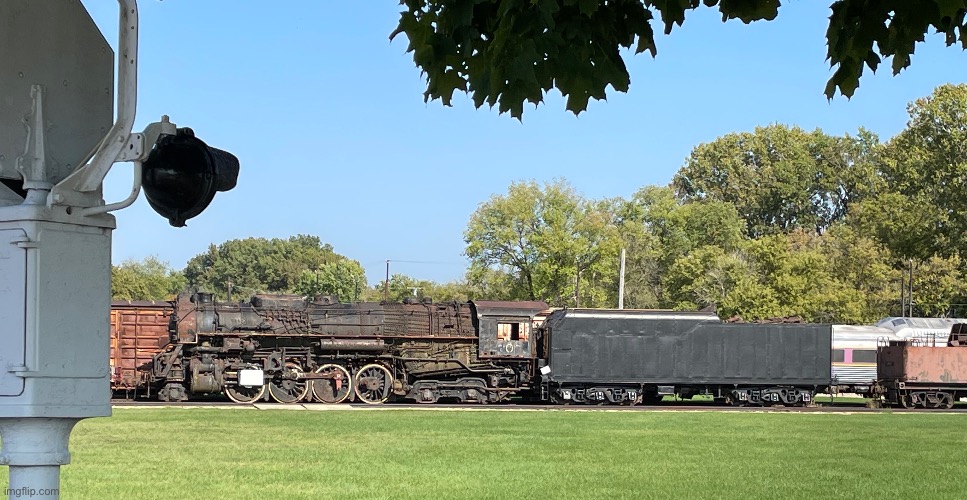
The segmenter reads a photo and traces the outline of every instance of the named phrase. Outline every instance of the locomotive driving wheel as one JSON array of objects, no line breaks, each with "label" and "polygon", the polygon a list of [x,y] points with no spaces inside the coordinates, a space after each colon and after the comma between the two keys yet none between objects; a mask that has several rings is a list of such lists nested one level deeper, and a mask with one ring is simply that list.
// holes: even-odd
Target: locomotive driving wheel
[{"label": "locomotive driving wheel", "polygon": [[227,397],[235,403],[246,404],[256,402],[264,396],[266,388],[265,385],[246,387],[247,386],[225,386],[224,391]]},{"label": "locomotive driving wheel", "polygon": [[301,376],[305,373],[299,364],[292,362],[286,362],[282,371],[277,374],[268,385],[268,390],[272,399],[280,403],[296,403],[304,399],[309,391],[309,384]]},{"label": "locomotive driving wheel", "polygon": [[326,375],[326,378],[312,380],[311,385],[311,389],[315,399],[322,403],[333,404],[341,403],[347,399],[352,392],[352,378],[348,370],[343,366],[336,364],[325,364],[316,369],[314,373]]},{"label": "locomotive driving wheel", "polygon": [[368,404],[379,404],[385,402],[388,398],[392,389],[393,377],[389,370],[384,366],[377,364],[369,364],[359,369],[356,374],[354,387],[355,393],[360,400]]}]

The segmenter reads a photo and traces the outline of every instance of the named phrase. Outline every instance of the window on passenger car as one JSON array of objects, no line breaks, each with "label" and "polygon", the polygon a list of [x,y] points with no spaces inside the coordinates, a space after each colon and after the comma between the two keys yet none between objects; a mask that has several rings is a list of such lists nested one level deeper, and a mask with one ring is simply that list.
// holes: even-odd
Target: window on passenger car
[{"label": "window on passenger car", "polygon": [[853,354],[852,361],[855,363],[876,363],[876,350],[853,350]]},{"label": "window on passenger car", "polygon": [[844,362],[845,358],[845,351],[842,349],[833,349],[832,354],[832,362]]}]

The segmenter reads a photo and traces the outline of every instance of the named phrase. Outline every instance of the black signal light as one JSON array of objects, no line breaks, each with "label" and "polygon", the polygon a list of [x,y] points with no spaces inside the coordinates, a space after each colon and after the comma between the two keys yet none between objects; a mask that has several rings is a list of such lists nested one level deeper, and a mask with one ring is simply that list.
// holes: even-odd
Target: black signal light
[{"label": "black signal light", "polygon": [[231,153],[209,146],[195,136],[191,128],[178,128],[175,135],[161,135],[143,164],[142,177],[142,186],[150,206],[158,213],[169,220],[173,227],[185,227],[185,221],[198,215],[207,208],[216,193],[230,190],[236,186],[240,160]]}]

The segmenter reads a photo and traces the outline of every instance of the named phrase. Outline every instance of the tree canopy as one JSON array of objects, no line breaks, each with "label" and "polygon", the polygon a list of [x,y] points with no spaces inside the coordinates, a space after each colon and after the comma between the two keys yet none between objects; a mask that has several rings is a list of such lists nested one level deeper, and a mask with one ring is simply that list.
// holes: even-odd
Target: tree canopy
[{"label": "tree canopy", "polygon": [[[456,89],[470,94],[477,108],[485,103],[520,119],[525,101],[538,105],[553,87],[567,98],[566,108],[576,114],[586,109],[589,99],[606,99],[607,87],[627,93],[631,81],[621,50],[627,49],[656,56],[658,48],[651,22],[659,20],[666,36],[685,22],[686,15],[698,8],[717,8],[724,21],[738,20],[744,23],[773,20],[780,14],[780,0],[493,0],[400,0],[403,7],[397,29],[390,35],[391,39],[403,32],[409,40],[408,49],[427,80],[426,101],[439,99],[448,106]],[[895,75],[908,66],[916,46],[930,32],[942,33],[948,46],[958,42],[967,49],[965,20],[966,0],[835,0],[830,3],[831,16],[826,34],[827,58],[835,71],[826,84],[825,95],[832,99],[837,91],[848,97],[853,95],[866,68],[875,71],[883,59],[892,57],[892,70]]]},{"label": "tree canopy", "polygon": [[684,201],[706,199],[728,202],[734,206],[745,221],[747,235],[753,238],[764,235],[801,229],[822,233],[834,223],[844,218],[851,203],[859,202],[876,189],[877,178],[873,156],[878,140],[876,136],[861,129],[857,136],[834,137],[817,130],[808,133],[801,129],[777,124],[758,128],[753,133],[732,133],[696,147],[672,181],[679,197]]},{"label": "tree canopy", "polygon": [[112,297],[117,300],[168,300],[185,288],[186,281],[182,273],[173,269],[166,263],[151,255],[142,261],[128,260],[117,266],[112,266]]},{"label": "tree canopy", "polygon": [[[472,262],[468,274],[473,282],[485,282],[481,286],[506,296],[529,300],[544,300],[556,305],[581,303],[580,279],[595,281],[607,274],[600,267],[605,256],[613,256],[617,246],[617,235],[605,206],[587,202],[563,180],[541,186],[533,182],[513,183],[505,195],[495,195],[488,202],[481,204],[471,217],[465,234],[466,254]],[[493,286],[494,280],[503,286]]]},{"label": "tree canopy", "polygon": [[184,272],[189,285],[213,292],[222,297],[226,296],[229,286],[241,293],[293,293],[303,277],[303,272],[319,270],[346,258],[334,252],[331,245],[322,243],[318,236],[298,235],[285,239],[248,238],[227,241],[217,246],[212,244],[206,252],[190,259]]}]

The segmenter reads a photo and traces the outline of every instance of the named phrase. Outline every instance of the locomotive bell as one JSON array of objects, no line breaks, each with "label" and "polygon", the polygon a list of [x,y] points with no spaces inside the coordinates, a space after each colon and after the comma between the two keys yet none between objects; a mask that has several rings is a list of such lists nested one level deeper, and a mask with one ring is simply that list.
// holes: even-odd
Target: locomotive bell
[{"label": "locomotive bell", "polygon": [[231,190],[236,185],[240,161],[231,153],[211,147],[196,137],[191,128],[178,128],[175,135],[161,135],[143,164],[142,185],[149,204],[157,213],[168,219],[173,227],[185,227],[185,221],[200,214],[211,202],[216,192]]}]

